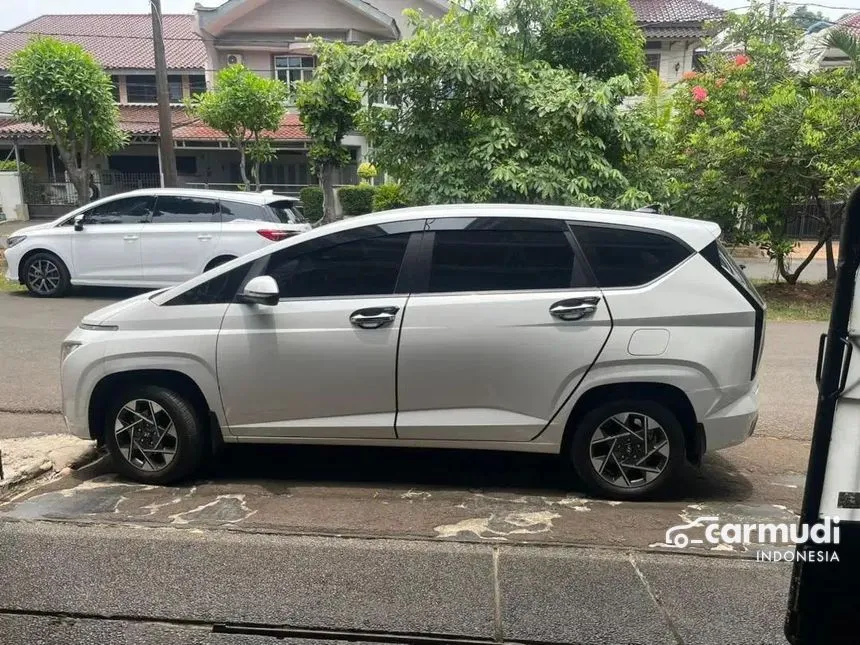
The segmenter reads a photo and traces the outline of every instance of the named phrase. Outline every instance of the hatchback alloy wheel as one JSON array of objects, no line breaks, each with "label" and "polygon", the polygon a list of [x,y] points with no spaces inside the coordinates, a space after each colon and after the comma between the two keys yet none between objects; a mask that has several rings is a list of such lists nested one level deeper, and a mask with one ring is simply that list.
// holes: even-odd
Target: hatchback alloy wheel
[{"label": "hatchback alloy wheel", "polygon": [[47,295],[55,292],[61,283],[61,273],[59,267],[51,259],[43,258],[29,264],[26,281],[36,293],[42,295]]}]

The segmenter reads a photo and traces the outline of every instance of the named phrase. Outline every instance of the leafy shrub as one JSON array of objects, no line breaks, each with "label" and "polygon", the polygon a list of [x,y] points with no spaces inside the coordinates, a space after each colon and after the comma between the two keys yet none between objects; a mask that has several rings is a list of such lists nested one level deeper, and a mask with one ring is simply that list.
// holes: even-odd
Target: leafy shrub
[{"label": "leafy shrub", "polygon": [[388,183],[377,187],[376,192],[373,198],[373,212],[387,210],[406,207],[410,205],[409,201],[403,188],[400,184]]},{"label": "leafy shrub", "polygon": [[[0,162],[0,172],[6,172],[11,171],[13,172],[18,170],[18,166],[14,160],[5,160]],[[22,173],[32,173],[32,168],[28,165],[24,163],[20,163],[20,169]]]},{"label": "leafy shrub", "polygon": [[310,186],[303,188],[300,192],[300,199],[302,204],[304,217],[310,222],[315,222],[322,218],[323,214],[323,194],[321,189],[316,186]]},{"label": "leafy shrub", "polygon": [[376,190],[376,188],[368,184],[362,184],[354,186],[346,186],[339,189],[338,194],[343,212],[344,216],[351,217],[366,214],[371,212],[373,208],[373,201]]},{"label": "leafy shrub", "polygon": [[375,178],[378,174],[375,165],[368,162],[363,162],[358,166],[357,173],[359,177],[363,182],[363,183],[367,183],[371,179]]}]

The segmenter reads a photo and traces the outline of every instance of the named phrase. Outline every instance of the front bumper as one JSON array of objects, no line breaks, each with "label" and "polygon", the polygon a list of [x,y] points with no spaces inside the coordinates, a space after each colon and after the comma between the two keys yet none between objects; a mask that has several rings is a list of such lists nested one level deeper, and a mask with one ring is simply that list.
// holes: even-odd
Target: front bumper
[{"label": "front bumper", "polygon": [[752,435],[756,427],[759,415],[759,387],[756,382],[747,392],[733,401],[711,412],[702,422],[705,434],[707,451],[717,450],[742,443]]},{"label": "front bumper", "polygon": [[7,269],[5,273],[5,278],[9,281],[17,283],[19,280],[19,276],[18,269],[22,255],[22,252],[16,247],[22,245],[17,245],[11,249],[5,249],[4,252],[5,260],[7,264]]}]

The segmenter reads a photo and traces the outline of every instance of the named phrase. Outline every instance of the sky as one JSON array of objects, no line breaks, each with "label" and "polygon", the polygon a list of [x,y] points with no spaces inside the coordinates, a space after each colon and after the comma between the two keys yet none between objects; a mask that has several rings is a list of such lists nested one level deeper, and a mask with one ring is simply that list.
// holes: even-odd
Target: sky
[{"label": "sky", "polygon": [[[24,2],[13,0],[0,0],[0,30],[13,28],[40,15],[56,13],[143,13],[149,11],[149,0],[77,0],[73,2],[66,0],[28,0]],[[819,10],[829,18],[834,19],[850,11],[860,11],[860,0],[814,0],[805,4],[811,9]],[[195,4],[195,0],[162,0],[162,10],[166,13],[191,13]],[[710,0],[711,3],[726,9],[734,9],[748,5],[750,0]],[[222,0],[208,0],[200,3],[209,6],[217,6]],[[793,0],[788,5],[794,6],[801,1]]]}]

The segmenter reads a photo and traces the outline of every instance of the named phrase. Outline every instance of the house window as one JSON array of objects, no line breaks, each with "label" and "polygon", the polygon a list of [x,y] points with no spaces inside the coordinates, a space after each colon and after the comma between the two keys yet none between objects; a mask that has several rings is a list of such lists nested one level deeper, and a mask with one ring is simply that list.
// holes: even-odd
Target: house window
[{"label": "house window", "polygon": [[[155,75],[129,75],[126,79],[128,103],[157,103],[157,87]],[[169,95],[171,103],[181,103],[183,99],[182,75],[168,75],[168,82]]]},{"label": "house window", "polygon": [[0,76],[0,103],[5,103],[13,101],[14,97],[14,79],[10,76]]},{"label": "house window", "polygon": [[306,56],[274,56],[274,62],[275,72],[278,79],[286,83],[292,88],[294,83],[298,81],[308,81],[313,77],[314,67],[314,58]]},{"label": "house window", "polygon": [[693,52],[692,61],[693,70],[697,72],[704,72],[704,63],[705,59],[708,54],[708,51],[704,49],[698,49]]},{"label": "house window", "polygon": [[189,85],[191,94],[193,95],[206,92],[207,90],[206,79],[205,75],[189,75]]},{"label": "house window", "polygon": [[660,69],[661,55],[660,53],[650,53],[646,53],[646,63],[647,67],[659,73]]},{"label": "house window", "polygon": [[154,75],[130,75],[126,77],[127,93],[128,102],[133,103],[155,103],[157,100],[156,81]]}]

